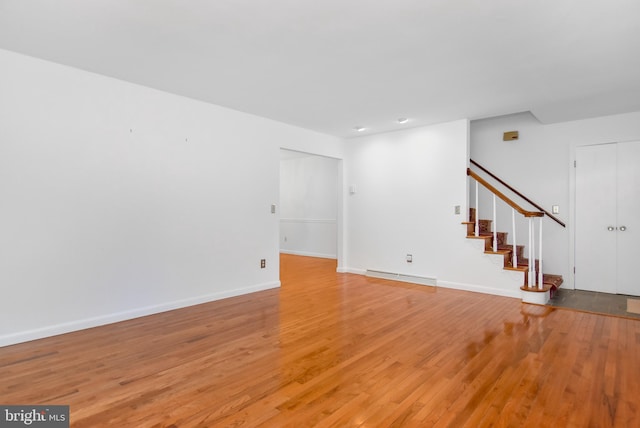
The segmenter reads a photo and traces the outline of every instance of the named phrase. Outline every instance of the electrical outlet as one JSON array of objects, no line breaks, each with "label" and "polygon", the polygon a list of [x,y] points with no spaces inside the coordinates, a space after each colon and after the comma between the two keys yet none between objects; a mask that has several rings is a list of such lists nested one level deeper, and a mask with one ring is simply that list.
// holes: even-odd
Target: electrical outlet
[{"label": "electrical outlet", "polygon": [[408,263],[412,263],[412,254],[407,254],[406,258],[406,262]]},{"label": "electrical outlet", "polygon": [[461,209],[460,205],[457,205],[454,207],[454,211],[455,215],[460,215],[461,211]]},{"label": "electrical outlet", "polygon": [[559,214],[559,205],[553,205],[552,208],[552,213],[555,214]]},{"label": "electrical outlet", "polygon": [[260,262],[260,267],[262,268],[266,268],[266,259],[261,259]]}]

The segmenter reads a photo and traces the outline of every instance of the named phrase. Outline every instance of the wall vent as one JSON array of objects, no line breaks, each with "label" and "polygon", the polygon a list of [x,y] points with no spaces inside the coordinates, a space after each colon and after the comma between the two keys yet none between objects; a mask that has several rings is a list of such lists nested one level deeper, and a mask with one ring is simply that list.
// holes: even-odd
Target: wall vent
[{"label": "wall vent", "polygon": [[518,140],[519,136],[519,132],[517,131],[509,131],[503,133],[503,141],[509,141]]},{"label": "wall vent", "polygon": [[421,276],[402,274],[398,273],[388,272],[377,270],[367,269],[365,273],[366,276],[378,278],[398,281],[412,283],[421,285],[436,286],[437,284],[437,279],[435,278]]}]

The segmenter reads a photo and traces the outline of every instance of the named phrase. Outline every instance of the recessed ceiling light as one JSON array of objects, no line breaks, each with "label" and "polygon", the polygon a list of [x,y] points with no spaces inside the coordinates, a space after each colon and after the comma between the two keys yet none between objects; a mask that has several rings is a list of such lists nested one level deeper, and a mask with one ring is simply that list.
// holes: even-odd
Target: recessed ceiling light
[{"label": "recessed ceiling light", "polygon": [[358,132],[362,132],[367,129],[366,128],[359,126],[355,127],[353,129]]},{"label": "recessed ceiling light", "polygon": [[409,119],[407,118],[399,118],[398,117],[397,122],[402,124],[407,123]]}]

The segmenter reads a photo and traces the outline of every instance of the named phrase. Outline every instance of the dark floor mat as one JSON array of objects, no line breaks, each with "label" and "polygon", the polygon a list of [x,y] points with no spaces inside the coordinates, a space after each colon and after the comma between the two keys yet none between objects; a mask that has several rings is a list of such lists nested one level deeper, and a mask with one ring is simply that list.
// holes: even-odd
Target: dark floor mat
[{"label": "dark floor mat", "polygon": [[589,312],[640,319],[640,299],[633,296],[621,295],[578,290],[572,290],[559,288],[553,298],[547,304],[548,306],[574,309]]}]

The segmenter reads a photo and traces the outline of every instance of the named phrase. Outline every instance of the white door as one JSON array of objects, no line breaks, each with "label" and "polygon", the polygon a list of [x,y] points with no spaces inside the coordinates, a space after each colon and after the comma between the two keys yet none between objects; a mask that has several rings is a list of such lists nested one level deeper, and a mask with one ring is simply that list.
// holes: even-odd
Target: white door
[{"label": "white door", "polygon": [[617,216],[617,268],[618,272],[617,281],[617,294],[640,295],[640,281],[634,269],[640,258],[640,142],[633,143],[621,143],[617,144],[618,153],[617,160],[618,171],[617,204],[618,211]]},{"label": "white door", "polygon": [[576,148],[576,197],[575,210],[576,214],[575,251],[575,287],[582,290],[616,293],[616,235],[615,231],[616,213],[616,144],[607,144],[581,147]]},{"label": "white door", "polygon": [[638,232],[634,233],[634,221],[640,227],[640,221],[635,221],[640,208],[640,176],[637,170],[640,163],[640,142],[629,143],[609,144],[579,147],[576,150],[576,206],[575,260],[576,264],[575,285],[577,289],[622,294],[640,295],[640,282],[635,282],[631,267],[640,254],[639,247],[634,247],[632,236],[639,237]]}]

